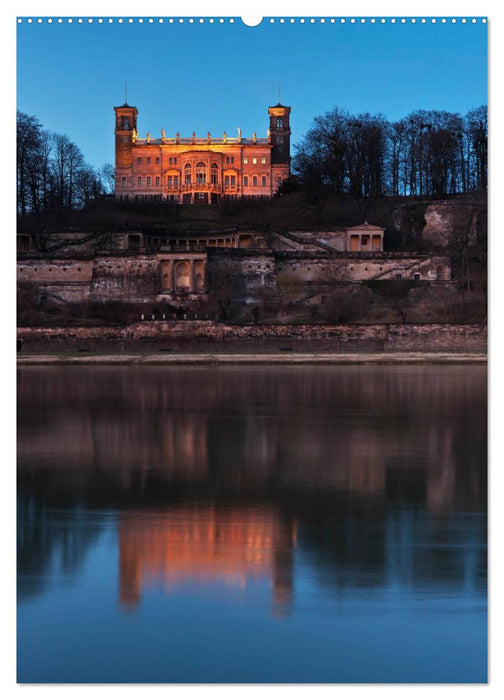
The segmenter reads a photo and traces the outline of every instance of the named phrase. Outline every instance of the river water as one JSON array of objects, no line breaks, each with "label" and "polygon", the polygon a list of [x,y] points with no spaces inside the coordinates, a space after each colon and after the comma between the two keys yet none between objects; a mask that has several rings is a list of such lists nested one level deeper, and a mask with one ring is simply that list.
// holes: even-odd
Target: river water
[{"label": "river water", "polygon": [[486,560],[486,368],[462,365],[381,367],[64,367],[22,368],[18,375],[18,681],[31,682],[486,682],[487,673]]}]

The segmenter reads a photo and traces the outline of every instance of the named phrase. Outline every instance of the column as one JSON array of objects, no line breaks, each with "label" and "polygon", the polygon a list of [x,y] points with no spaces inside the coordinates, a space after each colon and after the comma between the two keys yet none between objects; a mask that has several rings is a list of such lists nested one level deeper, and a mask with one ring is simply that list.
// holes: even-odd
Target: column
[{"label": "column", "polygon": [[195,291],[194,270],[194,259],[190,259],[190,291],[193,292]]},{"label": "column", "polygon": [[174,292],[176,291],[176,279],[175,275],[176,275],[177,260],[175,258],[172,262],[171,269],[171,278],[172,282],[171,283],[171,291]]}]

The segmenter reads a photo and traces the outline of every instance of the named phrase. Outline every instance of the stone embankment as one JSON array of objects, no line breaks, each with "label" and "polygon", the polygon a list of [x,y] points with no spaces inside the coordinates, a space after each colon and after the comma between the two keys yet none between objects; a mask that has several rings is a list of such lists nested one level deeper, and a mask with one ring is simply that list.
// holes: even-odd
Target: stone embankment
[{"label": "stone embankment", "polygon": [[483,324],[455,325],[451,324],[295,325],[258,325],[236,326],[209,321],[154,321],[137,323],[126,327],[104,327],[18,328],[18,339],[22,341],[23,352],[71,352],[85,348],[89,351],[103,350],[135,353],[140,352],[154,354],[162,350],[173,352],[197,352],[228,353],[244,352],[252,354],[283,351],[307,354],[321,352],[423,353],[427,352],[486,353],[487,329]]},{"label": "stone embankment", "polygon": [[18,364],[24,366],[63,364],[91,365],[95,364],[120,365],[255,365],[360,365],[377,364],[381,365],[416,364],[486,364],[486,355],[478,353],[335,353],[312,353],[308,354],[292,353],[235,354],[209,353],[185,353],[183,354],[148,354],[138,355],[134,354],[82,355],[27,355],[18,357]]}]

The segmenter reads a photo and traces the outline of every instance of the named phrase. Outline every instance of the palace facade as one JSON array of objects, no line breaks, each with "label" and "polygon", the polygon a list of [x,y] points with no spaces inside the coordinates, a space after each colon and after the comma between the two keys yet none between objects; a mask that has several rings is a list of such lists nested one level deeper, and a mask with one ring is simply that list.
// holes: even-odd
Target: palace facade
[{"label": "palace facade", "polygon": [[237,137],[228,137],[226,133],[216,139],[209,133],[204,137],[197,137],[194,131],[191,137],[181,137],[179,133],[169,138],[163,129],[159,138],[152,138],[149,132],[142,138],[138,135],[137,124],[138,109],[125,103],[119,107],[114,108],[116,117],[115,134],[115,195],[118,199],[134,201],[170,201],[183,204],[208,203],[245,198],[268,198],[275,194],[280,185],[290,175],[290,107],[279,104],[268,108],[269,126],[266,137],[259,137],[254,133],[251,138],[243,137],[239,128]]}]

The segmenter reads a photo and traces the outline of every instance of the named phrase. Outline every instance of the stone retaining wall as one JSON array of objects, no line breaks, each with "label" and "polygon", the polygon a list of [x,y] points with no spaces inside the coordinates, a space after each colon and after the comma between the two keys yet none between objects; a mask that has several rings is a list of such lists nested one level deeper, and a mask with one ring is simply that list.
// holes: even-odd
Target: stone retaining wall
[{"label": "stone retaining wall", "polygon": [[144,343],[189,340],[195,344],[204,343],[226,344],[246,341],[260,345],[268,341],[294,346],[300,342],[323,343],[324,348],[336,351],[452,351],[486,352],[487,330],[486,325],[417,324],[331,325],[266,325],[232,326],[209,321],[154,321],[133,324],[127,327],[55,328],[19,328],[17,336],[29,345],[30,341],[43,342],[48,344],[52,341],[61,348],[62,344],[80,342],[106,343],[131,341]]}]

